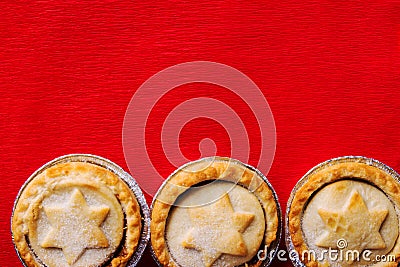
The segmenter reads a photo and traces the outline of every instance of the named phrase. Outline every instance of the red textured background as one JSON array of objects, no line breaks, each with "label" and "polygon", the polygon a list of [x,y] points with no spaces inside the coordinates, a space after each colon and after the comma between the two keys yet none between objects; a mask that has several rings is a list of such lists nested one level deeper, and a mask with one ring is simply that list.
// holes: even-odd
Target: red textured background
[{"label": "red textured background", "polygon": [[[202,60],[219,62],[236,68],[250,77],[259,87],[268,101],[275,118],[277,133],[277,143],[275,159],[268,176],[279,196],[281,204],[284,209],[292,187],[309,168],[329,158],[345,155],[363,155],[377,159],[400,171],[400,89],[399,63],[400,33],[400,1],[318,1],[273,1],[257,3],[210,1],[151,3],[127,1],[64,1],[39,1],[28,4],[18,1],[0,1],[0,121],[2,190],[0,196],[0,266],[21,266],[12,246],[9,221],[14,199],[21,185],[30,174],[44,163],[60,155],[72,153],[92,153],[108,158],[126,169],[122,146],[122,125],[126,108],[135,91],[150,76],[169,66],[187,61]],[[216,136],[219,155],[229,155],[229,134],[221,127],[205,120],[189,123],[181,135],[184,154],[191,159],[199,157],[198,141],[205,136]],[[149,151],[161,173],[167,175],[174,169],[159,156],[160,144],[150,144]],[[213,96],[215,90],[208,85],[189,85],[180,89],[188,98],[199,94]],[[169,110],[179,103],[181,95],[178,88],[159,103],[158,110]],[[249,110],[240,100],[226,97],[226,101],[245,117]],[[147,251],[139,266],[155,266]],[[159,139],[160,131],[153,127],[149,133]],[[259,153],[259,142],[252,145],[253,153]],[[161,125],[160,117],[154,116],[154,125]],[[273,266],[292,266],[275,261]]]}]

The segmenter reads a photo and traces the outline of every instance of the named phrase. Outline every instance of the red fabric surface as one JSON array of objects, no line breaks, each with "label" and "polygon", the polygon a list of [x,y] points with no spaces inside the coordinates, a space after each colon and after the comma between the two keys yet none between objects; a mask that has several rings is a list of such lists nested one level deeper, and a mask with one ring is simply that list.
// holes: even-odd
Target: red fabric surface
[{"label": "red fabric surface", "polygon": [[[276,152],[273,164],[267,176],[277,191],[283,211],[292,188],[301,176],[314,165],[329,158],[346,155],[363,155],[377,159],[400,171],[399,104],[400,97],[399,62],[400,20],[400,3],[395,1],[269,1],[254,3],[234,1],[202,1],[155,3],[124,1],[40,1],[29,3],[18,1],[2,1],[0,8],[0,86],[2,189],[0,196],[0,234],[0,266],[22,266],[13,249],[9,223],[14,199],[20,187],[33,171],[56,156],[73,153],[90,153],[106,157],[128,170],[124,157],[122,143],[122,126],[126,109],[137,88],[152,75],[165,68],[183,62],[201,60],[219,62],[236,68],[251,78],[262,91],[274,115],[277,134]],[[230,97],[226,91],[213,85],[191,84],[178,88],[162,98],[152,112],[170,110],[185,99],[200,96],[217,97],[235,109],[243,120],[252,136],[259,137],[258,129],[250,110],[241,99]],[[191,121],[181,132],[182,151],[191,160],[199,157],[198,142],[206,136],[215,139],[219,155],[230,155],[229,135],[222,126],[206,119]],[[155,166],[165,177],[175,169],[161,154],[160,133],[164,116],[153,116],[147,135],[155,140],[149,143],[149,153]],[[250,165],[256,163],[260,152],[260,140],[251,143]],[[147,251],[138,266],[156,266]],[[274,260],[273,266],[292,266]]]}]

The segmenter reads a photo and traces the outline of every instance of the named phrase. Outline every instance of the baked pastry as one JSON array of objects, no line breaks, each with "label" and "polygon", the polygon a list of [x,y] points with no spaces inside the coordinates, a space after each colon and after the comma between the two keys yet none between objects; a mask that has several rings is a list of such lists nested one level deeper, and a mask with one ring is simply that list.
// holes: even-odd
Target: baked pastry
[{"label": "baked pastry", "polygon": [[259,266],[266,261],[257,257],[258,252],[266,247],[272,250],[279,244],[280,232],[280,212],[279,205],[273,190],[259,172],[235,160],[227,158],[212,157],[189,163],[179,169],[168,178],[157,194],[153,202],[151,217],[151,241],[153,252],[160,265],[171,267],[178,266],[182,267],[253,266]]},{"label": "baked pastry", "polygon": [[101,165],[104,159],[81,155],[64,157],[49,163],[34,173],[21,190],[15,204],[12,219],[12,231],[14,244],[21,259],[27,267],[42,266],[51,267],[126,266],[138,246],[142,231],[141,207],[135,195],[124,180],[111,170],[111,163],[107,161],[109,168]]},{"label": "baked pastry", "polygon": [[319,165],[306,174],[295,187],[289,200],[286,219],[288,248],[297,252],[297,261],[308,266],[396,266],[400,256],[399,220],[400,216],[400,189],[399,176],[390,168],[377,161],[361,157],[343,157],[328,161]]}]

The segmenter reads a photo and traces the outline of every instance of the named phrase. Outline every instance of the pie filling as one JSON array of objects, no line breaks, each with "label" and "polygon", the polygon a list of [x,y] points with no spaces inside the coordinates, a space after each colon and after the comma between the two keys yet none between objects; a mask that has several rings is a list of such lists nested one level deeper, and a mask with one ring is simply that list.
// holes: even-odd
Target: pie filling
[{"label": "pie filling", "polygon": [[370,259],[376,256],[388,254],[394,247],[399,234],[399,222],[395,207],[389,198],[380,190],[376,187],[367,183],[355,179],[351,180],[341,180],[330,184],[317,191],[309,202],[304,211],[302,221],[302,231],[309,250],[315,252],[320,262],[327,260],[333,266],[346,266],[346,264],[353,264],[350,266],[360,266],[366,264],[361,257],[358,261],[354,260],[352,256],[347,258],[343,257],[343,261],[330,259],[326,251],[329,249],[334,249],[345,253],[349,251],[357,251],[362,255],[363,251],[368,250]]},{"label": "pie filling", "polygon": [[191,187],[177,199],[168,216],[166,231],[167,246],[174,261],[180,266],[214,266],[237,266],[250,261],[259,250],[264,237],[266,223],[263,208],[255,195],[239,185],[224,181],[214,181],[198,187]]}]

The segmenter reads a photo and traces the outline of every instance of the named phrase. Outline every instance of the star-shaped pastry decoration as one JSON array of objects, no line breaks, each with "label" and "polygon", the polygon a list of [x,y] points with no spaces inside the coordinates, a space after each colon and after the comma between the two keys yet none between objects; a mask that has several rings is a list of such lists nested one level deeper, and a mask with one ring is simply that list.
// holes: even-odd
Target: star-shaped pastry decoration
[{"label": "star-shaped pastry decoration", "polygon": [[40,245],[44,248],[61,248],[68,264],[71,265],[76,262],[86,249],[109,247],[107,238],[100,228],[100,226],[107,216],[109,212],[109,207],[105,206],[89,206],[81,192],[77,188],[73,192],[69,201],[63,205],[57,205],[44,207],[45,212],[51,225],[51,229]]},{"label": "star-shaped pastry decoration", "polygon": [[243,240],[242,234],[254,219],[254,215],[249,213],[239,213],[234,211],[227,193],[222,198],[215,202],[206,206],[197,208],[189,208],[188,211],[192,227],[185,236],[182,242],[182,247],[189,249],[194,249],[202,252],[204,266],[209,267],[223,254],[228,254],[238,256],[247,256],[247,247]]},{"label": "star-shaped pastry decoration", "polygon": [[353,191],[349,199],[344,206],[342,210],[338,211],[328,211],[324,209],[319,209],[318,212],[328,229],[319,239],[317,239],[316,245],[322,247],[337,247],[337,243],[339,239],[343,239],[347,241],[347,249],[357,249],[361,251],[365,249],[382,249],[386,247],[385,242],[379,232],[381,226],[388,214],[388,210],[377,210],[369,211],[361,195],[357,191]]}]

